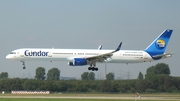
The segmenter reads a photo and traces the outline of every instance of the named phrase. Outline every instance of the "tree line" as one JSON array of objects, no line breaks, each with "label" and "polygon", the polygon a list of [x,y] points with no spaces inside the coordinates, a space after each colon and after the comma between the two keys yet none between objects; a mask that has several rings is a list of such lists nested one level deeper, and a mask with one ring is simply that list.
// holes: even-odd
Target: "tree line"
[{"label": "tree line", "polygon": [[[48,71],[46,80],[45,77],[44,71],[43,67],[37,67],[36,71],[35,79],[24,79],[14,78],[0,79],[0,89],[1,91],[22,90],[47,90],[53,92],[85,92],[96,93],[100,92],[119,93],[128,93],[141,92],[146,93],[163,92],[167,92],[180,93],[180,77],[174,77],[170,76],[170,70],[168,65],[164,63],[159,63],[154,66],[149,67],[146,72],[146,73],[145,77],[140,71],[137,79],[129,80],[114,80],[114,76],[113,73],[108,73],[106,76],[106,80],[95,80],[95,74],[92,72],[85,72],[81,75],[82,79],[83,80],[58,80],[60,79],[55,77],[60,75],[60,70],[56,69],[58,68],[53,68]],[[39,76],[37,75],[43,74],[44,74],[44,75]],[[38,71],[42,72],[43,73],[36,72]],[[43,78],[38,78],[41,77]]]},{"label": "tree line", "polygon": [[[59,80],[60,74],[60,70],[59,69],[54,67],[55,68],[53,68],[49,70],[48,71],[47,76],[47,80]],[[44,67],[39,67],[36,69],[36,73],[35,78],[37,80],[45,80],[46,78],[45,74],[46,76],[45,69]]]}]

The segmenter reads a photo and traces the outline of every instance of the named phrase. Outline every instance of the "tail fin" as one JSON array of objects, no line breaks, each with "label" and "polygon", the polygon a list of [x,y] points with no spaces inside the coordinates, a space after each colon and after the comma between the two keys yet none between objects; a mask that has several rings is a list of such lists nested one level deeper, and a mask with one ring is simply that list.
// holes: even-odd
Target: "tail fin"
[{"label": "tail fin", "polygon": [[170,30],[168,29],[164,31],[149,45],[146,49],[144,50],[152,56],[163,54],[164,54],[165,51],[168,44],[170,38],[173,31],[174,30]]}]

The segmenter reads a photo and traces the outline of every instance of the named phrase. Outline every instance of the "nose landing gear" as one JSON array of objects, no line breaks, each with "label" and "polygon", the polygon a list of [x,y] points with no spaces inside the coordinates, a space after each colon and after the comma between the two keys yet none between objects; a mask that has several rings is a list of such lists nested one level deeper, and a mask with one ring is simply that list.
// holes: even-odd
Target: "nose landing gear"
[{"label": "nose landing gear", "polygon": [[23,66],[23,69],[26,69],[25,64],[25,62],[23,61],[21,61]]}]

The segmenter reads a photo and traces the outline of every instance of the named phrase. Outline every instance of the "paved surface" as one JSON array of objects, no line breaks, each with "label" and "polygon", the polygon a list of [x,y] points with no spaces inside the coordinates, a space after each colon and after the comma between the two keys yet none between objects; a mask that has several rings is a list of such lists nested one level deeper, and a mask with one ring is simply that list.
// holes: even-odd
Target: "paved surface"
[{"label": "paved surface", "polygon": [[[4,95],[0,96],[0,98],[49,98],[54,99],[52,98],[61,99],[67,98],[72,99],[137,99],[137,100],[141,98],[129,97],[106,97],[102,96],[96,97],[86,97],[82,96],[84,97],[78,96],[53,96],[39,95],[40,96],[36,95],[34,96],[30,96],[24,95],[26,96],[20,95],[12,96],[8,95],[10,96],[2,96]],[[142,101],[143,99],[146,100],[176,100],[180,101],[180,97],[141,97]]]}]

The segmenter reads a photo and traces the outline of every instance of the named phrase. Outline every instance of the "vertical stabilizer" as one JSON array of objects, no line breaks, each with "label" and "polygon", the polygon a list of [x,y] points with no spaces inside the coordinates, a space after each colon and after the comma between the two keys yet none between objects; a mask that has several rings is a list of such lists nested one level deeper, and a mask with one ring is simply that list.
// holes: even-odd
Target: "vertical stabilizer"
[{"label": "vertical stabilizer", "polygon": [[164,31],[149,45],[146,49],[144,50],[152,56],[163,54],[164,54],[165,51],[168,44],[170,38],[173,31],[174,30],[170,30],[168,29]]}]

